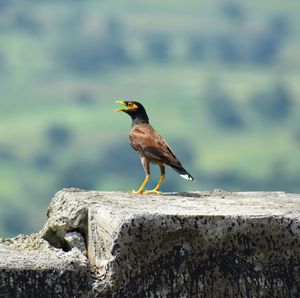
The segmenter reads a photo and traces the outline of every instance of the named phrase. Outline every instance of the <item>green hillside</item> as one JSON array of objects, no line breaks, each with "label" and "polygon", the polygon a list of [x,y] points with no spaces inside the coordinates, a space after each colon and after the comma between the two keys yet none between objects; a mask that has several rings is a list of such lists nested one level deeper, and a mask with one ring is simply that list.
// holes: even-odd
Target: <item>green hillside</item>
[{"label": "green hillside", "polygon": [[[183,164],[196,179],[195,184],[185,181],[169,168],[162,190],[175,191],[210,190],[217,188],[242,191],[265,190],[300,192],[300,128],[299,124],[300,98],[300,2],[294,1],[186,1],[74,1],[32,0],[22,1],[0,0],[0,236],[9,236],[38,230],[43,222],[49,202],[55,192],[64,187],[78,187],[90,189],[127,191],[138,187],[145,176],[138,158],[128,144],[130,121],[128,115],[111,112],[116,108],[115,99],[138,99],[144,104],[154,127],[165,137]],[[153,178],[148,187],[156,184],[160,170],[152,166]]]}]

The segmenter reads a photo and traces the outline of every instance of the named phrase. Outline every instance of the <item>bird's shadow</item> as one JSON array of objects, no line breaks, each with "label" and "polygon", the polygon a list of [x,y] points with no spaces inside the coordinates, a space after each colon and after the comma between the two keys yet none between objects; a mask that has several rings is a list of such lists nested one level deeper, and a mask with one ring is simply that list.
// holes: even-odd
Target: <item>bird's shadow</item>
[{"label": "bird's shadow", "polygon": [[212,193],[210,192],[200,192],[202,193],[196,192],[198,193],[192,192],[164,192],[159,195],[161,196],[166,196],[171,197],[169,196],[179,197],[183,197],[199,198],[208,196]]}]

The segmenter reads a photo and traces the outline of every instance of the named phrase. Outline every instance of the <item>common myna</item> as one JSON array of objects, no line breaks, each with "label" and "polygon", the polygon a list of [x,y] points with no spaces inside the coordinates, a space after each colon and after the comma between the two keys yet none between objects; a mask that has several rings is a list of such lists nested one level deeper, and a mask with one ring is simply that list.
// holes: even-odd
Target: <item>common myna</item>
[{"label": "common myna", "polygon": [[[146,177],[138,190],[132,192],[138,194],[159,194],[159,189],[165,178],[165,165],[170,166],[184,178],[188,180],[194,181],[194,179],[182,166],[180,162],[170,148],[165,140],[161,136],[149,123],[149,119],[143,105],[135,101],[116,101],[116,103],[126,106],[115,110],[115,112],[121,111],[127,113],[132,119],[132,124],[129,136],[130,143],[133,149],[137,151],[141,159],[141,162],[146,174]],[[160,166],[160,178],[156,187],[152,190],[148,191],[143,191],[150,178],[150,169],[149,162]]]}]

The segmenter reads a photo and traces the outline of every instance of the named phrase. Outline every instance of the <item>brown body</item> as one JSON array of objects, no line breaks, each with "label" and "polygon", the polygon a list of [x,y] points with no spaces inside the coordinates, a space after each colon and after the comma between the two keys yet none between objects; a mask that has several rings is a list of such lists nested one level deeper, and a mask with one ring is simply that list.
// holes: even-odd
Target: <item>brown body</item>
[{"label": "brown body", "polygon": [[176,159],[176,157],[166,142],[159,133],[157,133],[151,125],[147,123],[143,123],[139,124],[134,124],[131,130],[129,135],[130,143],[133,149],[136,150],[141,157],[145,157],[154,164],[163,165],[167,165],[178,168],[182,167],[181,163]]}]

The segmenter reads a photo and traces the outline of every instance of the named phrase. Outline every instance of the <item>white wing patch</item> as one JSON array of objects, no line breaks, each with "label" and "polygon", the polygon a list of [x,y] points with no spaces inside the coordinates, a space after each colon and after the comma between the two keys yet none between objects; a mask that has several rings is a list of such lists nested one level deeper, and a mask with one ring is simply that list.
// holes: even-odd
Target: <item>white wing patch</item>
[{"label": "white wing patch", "polygon": [[180,176],[187,180],[195,181],[195,179],[194,179],[188,174],[181,174]]}]

